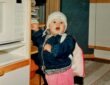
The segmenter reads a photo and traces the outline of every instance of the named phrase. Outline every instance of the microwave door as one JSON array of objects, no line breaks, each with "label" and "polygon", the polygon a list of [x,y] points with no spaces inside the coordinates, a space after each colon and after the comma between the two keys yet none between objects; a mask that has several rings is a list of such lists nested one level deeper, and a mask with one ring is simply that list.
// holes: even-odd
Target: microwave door
[{"label": "microwave door", "polygon": [[26,21],[25,17],[26,13],[25,12],[24,5],[23,3],[19,3],[15,1],[17,0],[0,0],[0,44],[9,43],[11,42],[22,41],[24,36],[25,22]]},{"label": "microwave door", "polygon": [[6,25],[5,19],[6,15],[5,17],[5,4],[7,3],[1,2],[0,3],[0,44],[2,44],[7,41],[5,40],[9,37],[5,34],[7,34],[6,32],[6,28],[5,30],[6,26],[5,23]]},{"label": "microwave door", "polygon": [[16,30],[17,32],[15,25],[15,20],[16,22],[15,15],[15,11],[16,11],[15,7],[14,7],[16,3],[13,3],[13,4],[8,0],[5,1],[7,2],[0,2],[0,44],[3,44],[13,42],[18,41],[18,37],[17,39],[18,36]]}]

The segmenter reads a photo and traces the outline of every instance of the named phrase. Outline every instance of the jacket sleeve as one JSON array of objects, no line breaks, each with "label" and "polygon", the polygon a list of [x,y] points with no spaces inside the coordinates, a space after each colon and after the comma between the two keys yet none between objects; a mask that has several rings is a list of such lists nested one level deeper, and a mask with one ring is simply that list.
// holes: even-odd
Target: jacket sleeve
[{"label": "jacket sleeve", "polygon": [[73,52],[73,51],[75,47],[75,39],[74,41],[73,37],[68,35],[65,40],[61,43],[59,43],[53,46],[51,52],[55,57],[62,57],[66,55],[68,55]]},{"label": "jacket sleeve", "polygon": [[45,30],[33,31],[32,29],[32,31],[31,35],[32,33],[31,37],[33,44],[38,46],[39,44],[43,42],[43,38],[42,35],[44,31]]},{"label": "jacket sleeve", "polygon": [[83,51],[78,44],[77,42],[75,45],[75,50],[74,48],[73,55],[74,57],[72,59],[72,68],[75,76],[77,76],[84,77],[85,75],[84,62],[84,55]]}]

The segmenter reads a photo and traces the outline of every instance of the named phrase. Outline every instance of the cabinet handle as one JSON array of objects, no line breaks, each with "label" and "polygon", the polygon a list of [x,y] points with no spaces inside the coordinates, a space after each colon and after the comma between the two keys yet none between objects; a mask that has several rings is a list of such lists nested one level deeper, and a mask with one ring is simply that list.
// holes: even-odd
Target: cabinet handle
[{"label": "cabinet handle", "polygon": [[5,71],[1,70],[0,71],[0,77],[4,75],[5,73]]}]

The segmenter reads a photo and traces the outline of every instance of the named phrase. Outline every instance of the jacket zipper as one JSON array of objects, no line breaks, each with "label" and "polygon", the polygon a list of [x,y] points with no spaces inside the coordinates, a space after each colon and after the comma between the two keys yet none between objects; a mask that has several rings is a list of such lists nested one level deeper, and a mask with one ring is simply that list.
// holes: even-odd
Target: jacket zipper
[{"label": "jacket zipper", "polygon": [[42,62],[43,64],[41,68],[43,72],[45,72],[46,66],[45,65],[43,53],[43,50],[47,40],[49,39],[49,36],[47,35],[44,41],[41,52]]}]

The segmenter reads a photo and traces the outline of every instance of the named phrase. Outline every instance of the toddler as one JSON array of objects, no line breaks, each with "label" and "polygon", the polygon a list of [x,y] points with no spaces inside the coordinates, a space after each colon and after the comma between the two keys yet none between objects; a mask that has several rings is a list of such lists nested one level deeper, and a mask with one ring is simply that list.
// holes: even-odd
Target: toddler
[{"label": "toddler", "polygon": [[46,77],[46,79],[48,83],[48,85],[74,85],[74,78],[73,80],[74,73],[71,67],[72,67],[72,62],[70,57],[68,56],[72,55],[73,51],[74,51],[76,42],[72,36],[65,33],[65,32],[67,28],[67,19],[65,15],[61,12],[57,11],[58,12],[54,12],[49,15],[46,26],[47,26],[45,30],[39,28],[35,26],[36,27],[32,27],[32,40],[35,46],[36,45],[38,48],[38,57],[40,61],[40,66],[44,72]]}]

